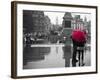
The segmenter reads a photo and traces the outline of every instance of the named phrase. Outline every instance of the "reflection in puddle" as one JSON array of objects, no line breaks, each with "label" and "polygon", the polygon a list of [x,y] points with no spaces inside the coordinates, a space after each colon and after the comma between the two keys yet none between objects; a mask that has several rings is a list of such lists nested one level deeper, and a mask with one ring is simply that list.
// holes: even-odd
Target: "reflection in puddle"
[{"label": "reflection in puddle", "polygon": [[23,56],[24,60],[23,61],[24,65],[24,69],[28,69],[43,68],[49,68],[60,67],[64,67],[65,66],[64,62],[65,64],[65,60],[63,58],[64,55],[63,54],[62,46],[56,47],[55,46],[49,47],[32,47],[28,46],[24,48],[24,55]]},{"label": "reflection in puddle", "polygon": [[[23,69],[33,69],[48,68],[54,68],[67,67],[71,67],[72,63],[71,65],[72,50],[72,47],[70,46],[65,46],[61,45],[57,46],[49,46],[45,47],[47,46],[43,47],[34,47],[29,45],[29,46],[24,47],[23,56]],[[86,53],[87,59],[85,60],[89,60],[87,62],[89,66],[90,64],[90,54],[88,56]],[[91,52],[87,51],[89,53]]]},{"label": "reflection in puddle", "polygon": [[23,59],[24,66],[27,62],[35,61],[45,60],[43,59],[45,59],[45,55],[48,55],[50,52],[50,47],[30,47],[30,45],[29,45],[25,47],[23,53],[23,57],[24,61]]}]

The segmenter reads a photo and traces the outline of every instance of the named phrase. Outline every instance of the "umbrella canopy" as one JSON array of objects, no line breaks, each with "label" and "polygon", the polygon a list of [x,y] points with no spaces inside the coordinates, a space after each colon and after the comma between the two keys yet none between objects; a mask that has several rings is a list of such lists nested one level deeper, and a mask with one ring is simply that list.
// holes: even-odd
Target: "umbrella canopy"
[{"label": "umbrella canopy", "polygon": [[72,38],[74,41],[81,42],[85,42],[86,40],[86,33],[84,31],[80,30],[73,30],[72,33]]}]

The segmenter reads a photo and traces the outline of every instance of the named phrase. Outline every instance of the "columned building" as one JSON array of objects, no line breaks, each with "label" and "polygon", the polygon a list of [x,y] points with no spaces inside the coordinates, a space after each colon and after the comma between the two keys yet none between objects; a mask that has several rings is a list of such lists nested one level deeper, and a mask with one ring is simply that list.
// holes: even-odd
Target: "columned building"
[{"label": "columned building", "polygon": [[85,28],[84,24],[83,19],[80,18],[80,15],[75,15],[75,17],[73,17],[72,24],[72,29],[85,29]]}]

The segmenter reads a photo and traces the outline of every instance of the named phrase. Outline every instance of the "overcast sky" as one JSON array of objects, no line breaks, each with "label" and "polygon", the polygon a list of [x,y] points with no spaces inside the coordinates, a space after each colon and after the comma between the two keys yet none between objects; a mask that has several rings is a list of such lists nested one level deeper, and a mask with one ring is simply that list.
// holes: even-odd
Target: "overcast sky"
[{"label": "overcast sky", "polygon": [[[44,14],[48,16],[50,18],[51,22],[51,23],[56,24],[56,20],[58,17],[58,24],[62,24],[64,14],[66,13],[62,12],[44,12]],[[87,19],[88,20],[92,20],[90,19],[91,15],[89,14],[84,14],[80,13],[82,14],[78,13],[72,13],[73,18],[75,15],[80,15],[80,16],[83,20],[85,16]]]},{"label": "overcast sky", "polygon": [[58,23],[61,24],[63,20],[63,17],[65,13],[55,12],[44,12],[44,14],[48,16],[50,18],[51,22],[51,23],[56,24],[56,20],[58,17]]}]

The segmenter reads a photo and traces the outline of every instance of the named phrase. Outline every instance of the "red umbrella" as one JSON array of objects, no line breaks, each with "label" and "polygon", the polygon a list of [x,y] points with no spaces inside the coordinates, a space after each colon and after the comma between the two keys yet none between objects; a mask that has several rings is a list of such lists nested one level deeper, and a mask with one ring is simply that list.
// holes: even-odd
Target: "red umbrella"
[{"label": "red umbrella", "polygon": [[72,38],[74,41],[81,42],[85,42],[86,40],[86,33],[84,31],[80,30],[73,30],[72,34]]}]

